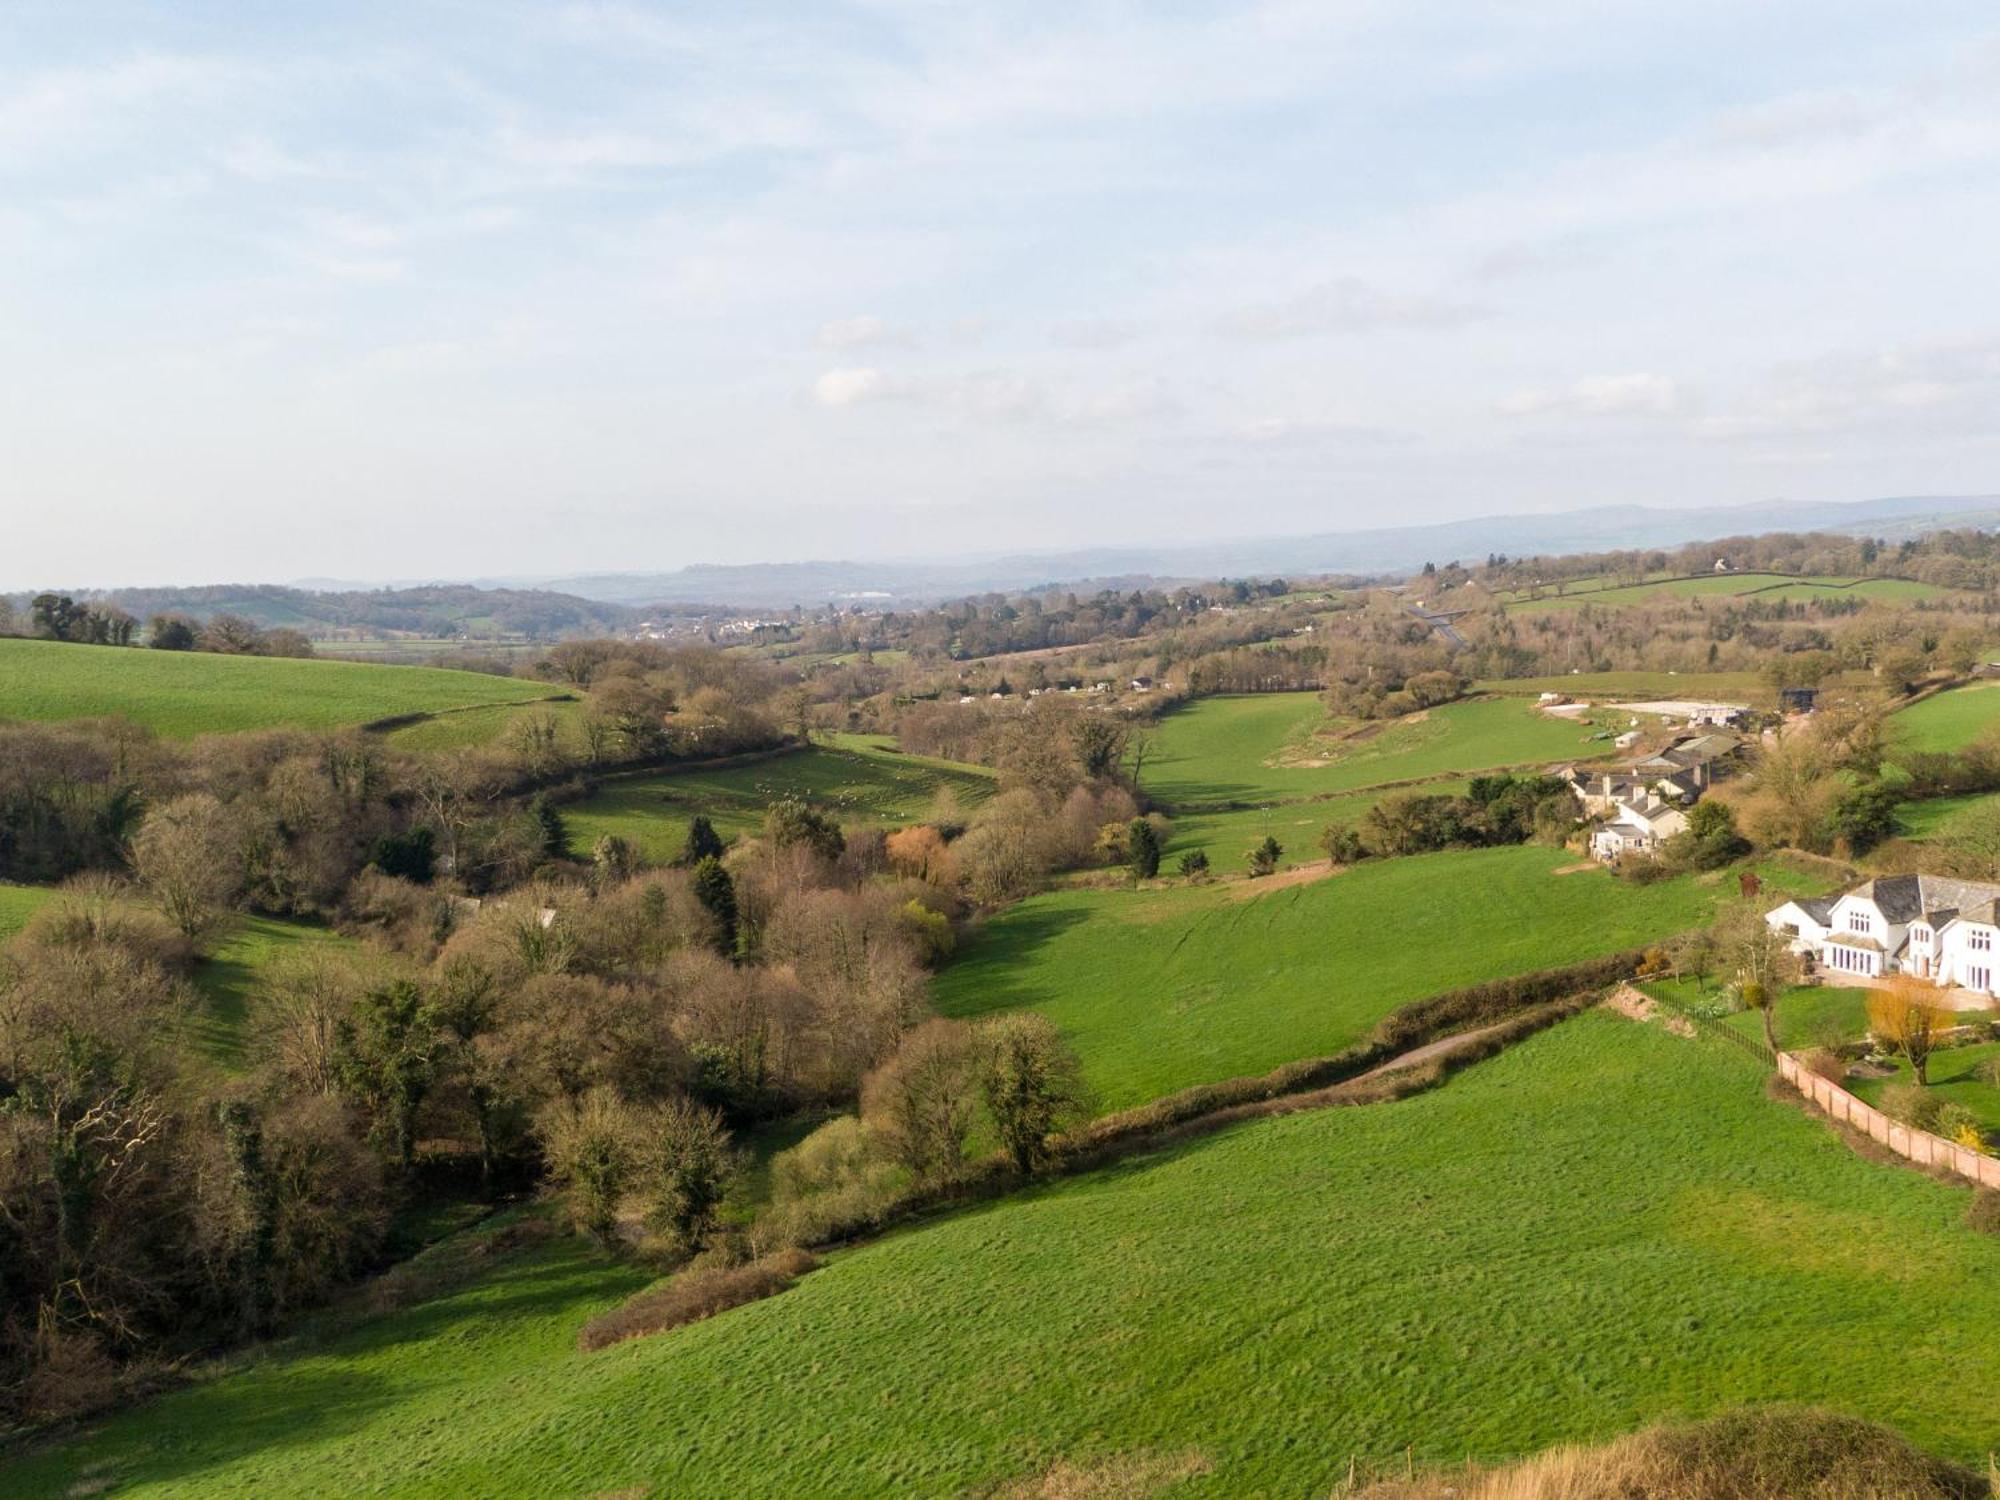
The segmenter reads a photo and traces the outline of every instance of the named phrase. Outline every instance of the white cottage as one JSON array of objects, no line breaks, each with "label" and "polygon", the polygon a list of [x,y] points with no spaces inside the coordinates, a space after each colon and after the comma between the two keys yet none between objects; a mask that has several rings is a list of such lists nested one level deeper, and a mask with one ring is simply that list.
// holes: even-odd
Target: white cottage
[{"label": "white cottage", "polygon": [[1680,808],[1649,795],[1637,798],[1616,800],[1611,806],[1611,821],[1593,833],[1591,843],[1592,856],[1608,864],[1627,854],[1653,855],[1664,840],[1688,829],[1688,818]]},{"label": "white cottage", "polygon": [[1919,874],[1875,878],[1833,899],[1788,902],[1766,914],[1769,926],[1791,937],[1793,951],[1810,955],[1832,973],[1869,978],[1900,972],[1931,980],[1942,988],[1956,987],[1990,995],[1995,992],[1996,940],[2000,940],[2000,885]]}]

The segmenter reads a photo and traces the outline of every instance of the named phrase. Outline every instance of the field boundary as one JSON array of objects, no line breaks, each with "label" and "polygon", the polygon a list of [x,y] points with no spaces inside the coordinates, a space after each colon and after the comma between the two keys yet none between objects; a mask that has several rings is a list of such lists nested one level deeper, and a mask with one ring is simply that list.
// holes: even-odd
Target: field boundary
[{"label": "field boundary", "polygon": [[516,700],[497,701],[493,703],[471,704],[436,710],[422,710],[379,718],[359,725],[361,732],[382,734],[466,713],[529,707],[537,705],[580,701],[574,693],[559,693]]},{"label": "field boundary", "polygon": [[1897,1122],[1824,1077],[1812,1072],[1797,1055],[1781,1051],[1777,1056],[1777,1073],[1833,1122],[1850,1127],[1916,1165],[1951,1172],[1981,1187],[2000,1190],[2000,1158],[1990,1157],[1933,1134]]}]

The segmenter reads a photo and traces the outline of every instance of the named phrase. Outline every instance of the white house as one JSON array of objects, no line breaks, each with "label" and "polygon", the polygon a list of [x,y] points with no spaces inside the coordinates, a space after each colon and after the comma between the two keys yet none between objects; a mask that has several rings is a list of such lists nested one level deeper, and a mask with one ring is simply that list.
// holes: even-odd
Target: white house
[{"label": "white house", "polygon": [[1960,988],[1987,995],[1995,994],[1996,956],[2000,949],[2000,885],[1919,874],[1878,877],[1832,899],[1788,902],[1766,914],[1769,926],[1791,937],[1793,951],[1809,955],[1833,974],[1870,978],[1900,972],[1931,980],[1941,988]]},{"label": "white house", "polygon": [[1653,854],[1664,840],[1688,829],[1688,819],[1680,808],[1649,795],[1639,798],[1615,801],[1611,808],[1612,820],[1592,834],[1591,847],[1592,856],[1608,864],[1627,854]]}]

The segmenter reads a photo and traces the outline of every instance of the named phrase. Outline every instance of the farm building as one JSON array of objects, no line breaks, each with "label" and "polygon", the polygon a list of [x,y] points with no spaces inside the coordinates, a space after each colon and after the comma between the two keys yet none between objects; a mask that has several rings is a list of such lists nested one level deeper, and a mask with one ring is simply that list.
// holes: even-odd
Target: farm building
[{"label": "farm building", "polygon": [[1687,830],[1689,820],[1679,807],[1648,793],[1633,798],[1614,800],[1611,809],[1611,820],[1592,834],[1590,846],[1593,857],[1609,864],[1626,855],[1654,855],[1664,840]]},{"label": "farm building", "polygon": [[1831,975],[1867,979],[1900,972],[1931,980],[1941,988],[1957,988],[1988,996],[1994,995],[1996,940],[2000,940],[2000,885],[1919,874],[1878,877],[1836,897],[1817,901],[1790,901],[1765,915],[1772,929],[1790,937],[1793,950],[1813,959]]}]

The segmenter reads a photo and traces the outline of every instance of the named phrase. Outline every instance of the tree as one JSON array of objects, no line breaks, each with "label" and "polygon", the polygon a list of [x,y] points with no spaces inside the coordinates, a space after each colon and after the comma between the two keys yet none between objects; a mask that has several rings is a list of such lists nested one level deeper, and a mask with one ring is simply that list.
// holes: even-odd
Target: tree
[{"label": "tree", "polygon": [[1160,867],[1162,852],[1159,836],[1151,822],[1142,817],[1132,820],[1125,839],[1127,863],[1137,879],[1150,879],[1156,876]]},{"label": "tree", "polygon": [[132,844],[131,859],[136,874],[177,929],[192,941],[208,931],[242,887],[242,864],[227,811],[217,798],[207,793],[191,793],[161,805],[147,816]]},{"label": "tree", "polygon": [[1087,1096],[1078,1059],[1048,1019],[1032,1012],[1016,1012],[995,1019],[982,1028],[982,1094],[998,1139],[1017,1172],[1025,1176],[1048,1162],[1052,1134],[1087,1113]]},{"label": "tree", "polygon": [[845,849],[845,839],[837,822],[799,797],[786,797],[772,806],[766,814],[766,835],[776,848],[805,847],[826,860],[836,860]]},{"label": "tree", "polygon": [[700,1249],[713,1229],[734,1165],[729,1134],[717,1111],[678,1095],[646,1117],[642,1167],[645,1190],[652,1201],[646,1217],[650,1227],[666,1233],[680,1249],[691,1251]]},{"label": "tree", "polygon": [[638,866],[638,851],[630,841],[619,835],[608,833],[599,837],[592,848],[592,881],[599,890],[615,886],[630,878]]},{"label": "tree", "polygon": [[690,821],[677,864],[688,867],[698,866],[705,859],[720,859],[725,851],[725,844],[714,828],[710,819],[705,814],[696,814]]},{"label": "tree", "polygon": [[47,639],[59,641],[73,641],[79,639],[88,615],[87,607],[78,605],[70,596],[45,593],[33,597],[30,607],[32,622],[38,634]]},{"label": "tree", "polygon": [[717,948],[725,957],[734,954],[737,944],[739,921],[738,903],[734,883],[728,871],[717,857],[709,856],[698,862],[692,875],[692,892],[697,902],[715,919],[718,928]]},{"label": "tree", "polygon": [[1909,1061],[1916,1084],[1928,1087],[1928,1062],[1950,1020],[1944,1011],[1926,1002],[1930,986],[1914,975],[1900,974],[1889,977],[1882,987],[1869,991],[1866,1008],[1871,1032],[1882,1045]]},{"label": "tree", "polygon": [[1284,848],[1273,835],[1267,834],[1260,844],[1251,849],[1246,856],[1252,878],[1260,878],[1272,874],[1276,869]]},{"label": "tree", "polygon": [[436,1016],[421,985],[402,979],[367,990],[336,1030],[336,1073],[349,1093],[370,1112],[376,1135],[388,1144],[394,1158],[407,1172],[414,1162],[419,1111],[436,1078],[442,1050]]},{"label": "tree", "polygon": [[1797,962],[1784,937],[1772,929],[1755,906],[1740,902],[1725,908],[1712,930],[1719,966],[1736,976],[1743,999],[1761,1011],[1768,1045],[1774,1054],[1779,1050],[1776,1022],[1776,1003],[1797,974]]},{"label": "tree", "polygon": [[896,1053],[864,1079],[861,1094],[862,1119],[888,1156],[923,1181],[948,1179],[961,1169],[979,1094],[979,1039],[964,1024],[936,1018],[907,1033]]},{"label": "tree", "polygon": [[155,614],[149,623],[148,644],[153,649],[176,651],[191,651],[196,645],[196,629],[194,623],[185,616],[170,614]]},{"label": "tree", "polygon": [[222,613],[211,617],[199,633],[198,649],[219,654],[250,655],[261,654],[263,646],[263,632],[252,622],[234,614]]},{"label": "tree", "polygon": [[602,1246],[609,1247],[616,1237],[619,1209],[640,1175],[645,1146],[644,1126],[636,1111],[609,1089],[600,1087],[586,1093],[573,1109],[558,1102],[545,1110],[540,1129],[549,1175],[562,1186],[572,1224]]},{"label": "tree", "polygon": [[1210,867],[1210,862],[1205,851],[1198,849],[1186,851],[1179,859],[1178,866],[1180,874],[1192,883],[1201,881],[1207,877]]}]

